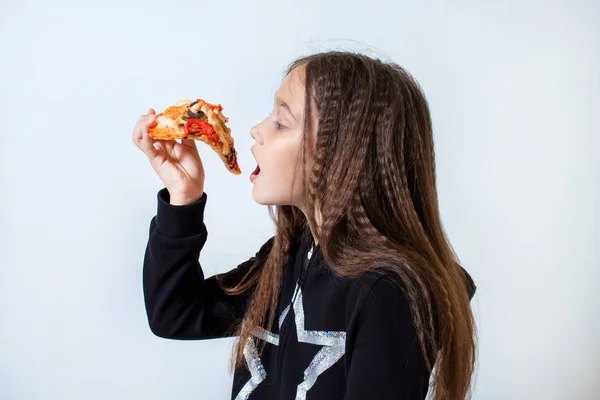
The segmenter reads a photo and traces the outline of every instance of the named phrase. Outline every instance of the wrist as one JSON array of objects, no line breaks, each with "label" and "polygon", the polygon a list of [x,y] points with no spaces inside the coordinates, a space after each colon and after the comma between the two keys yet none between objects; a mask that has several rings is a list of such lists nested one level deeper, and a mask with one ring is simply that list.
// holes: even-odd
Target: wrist
[{"label": "wrist", "polygon": [[170,195],[169,203],[174,206],[183,206],[195,203],[199,201],[203,195],[203,191],[195,194],[179,194],[175,193]]}]

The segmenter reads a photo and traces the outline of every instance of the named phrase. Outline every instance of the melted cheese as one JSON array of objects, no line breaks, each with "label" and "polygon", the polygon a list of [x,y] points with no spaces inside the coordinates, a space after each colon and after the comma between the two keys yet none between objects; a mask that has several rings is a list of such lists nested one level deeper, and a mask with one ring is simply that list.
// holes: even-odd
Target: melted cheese
[{"label": "melted cheese", "polygon": [[197,113],[201,108],[201,104],[199,103],[197,103],[193,105],[190,109],[190,111],[195,112],[193,113]]},{"label": "melted cheese", "polygon": [[[203,103],[201,110],[206,116],[208,121],[213,127],[217,127],[226,128],[224,124],[219,117],[219,115],[205,105]],[[228,155],[230,149],[228,143],[225,139],[220,133],[220,129],[215,129],[215,131],[221,140],[224,144],[223,149],[223,155]]]},{"label": "melted cheese", "polygon": [[181,106],[187,104],[191,104],[192,102],[192,101],[187,99],[185,100],[179,100],[175,102],[174,106]]},{"label": "melted cheese", "polygon": [[175,120],[164,115],[159,115],[156,119],[157,124],[163,126],[171,128],[177,128],[177,124]]}]

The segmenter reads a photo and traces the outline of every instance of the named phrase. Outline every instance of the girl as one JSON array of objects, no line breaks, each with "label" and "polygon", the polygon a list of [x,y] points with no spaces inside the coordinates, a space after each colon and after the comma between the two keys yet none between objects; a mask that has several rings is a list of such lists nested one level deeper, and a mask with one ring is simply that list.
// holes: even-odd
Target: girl
[{"label": "girl", "polygon": [[153,141],[146,132],[155,117],[153,109],[139,119],[133,133],[134,142],[145,153],[165,186],[158,194],[158,211],[151,224],[143,271],[144,296],[150,328],[157,336],[173,339],[205,339],[239,335],[232,359],[235,368],[232,399],[425,399],[432,370],[431,399],[459,399],[468,398],[475,357],[475,327],[469,301],[476,289],[467,273],[458,264],[441,226],[436,191],[432,125],[426,100],[414,79],[397,65],[350,53],[331,52],[302,58],[293,63],[276,95],[272,114],[249,131],[255,142],[251,149],[258,165],[252,176],[254,201],[270,207],[277,234],[263,245],[256,255],[227,273],[206,278],[197,260],[208,235],[203,220],[207,197],[203,190],[205,173],[193,140]]}]

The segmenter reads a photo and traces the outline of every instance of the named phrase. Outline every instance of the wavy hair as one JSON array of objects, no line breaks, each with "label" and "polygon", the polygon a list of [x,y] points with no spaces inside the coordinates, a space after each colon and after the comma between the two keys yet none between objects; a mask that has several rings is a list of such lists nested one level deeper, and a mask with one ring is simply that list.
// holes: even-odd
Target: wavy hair
[{"label": "wavy hair", "polygon": [[[306,214],[293,206],[270,207],[270,213],[276,225],[276,235],[266,261],[256,264],[245,280],[234,287],[226,288],[231,294],[251,291],[251,302],[237,330],[238,339],[232,358],[232,367],[244,365],[243,346],[257,327],[271,327],[275,322],[285,265],[302,233],[310,227],[320,246],[327,265],[340,277],[355,277],[373,269],[384,268],[397,274],[404,284],[424,359],[431,373],[431,398],[437,400],[470,398],[470,385],[476,358],[476,331],[470,301],[476,287],[460,266],[444,232],[438,208],[432,124],[427,100],[415,79],[400,66],[358,54],[343,52],[327,52],[301,58],[291,64],[288,73],[298,67],[304,70],[306,95],[302,163],[306,165],[307,157],[312,157],[312,169],[302,168]],[[317,131],[311,132],[313,114],[318,118]],[[314,143],[314,150],[307,150],[307,137]]]}]

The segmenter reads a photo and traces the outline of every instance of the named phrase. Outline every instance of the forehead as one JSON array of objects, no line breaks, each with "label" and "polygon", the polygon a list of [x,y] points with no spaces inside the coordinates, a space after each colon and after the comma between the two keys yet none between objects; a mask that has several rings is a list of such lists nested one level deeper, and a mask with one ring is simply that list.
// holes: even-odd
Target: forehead
[{"label": "forehead", "polygon": [[302,115],[306,98],[304,76],[304,69],[300,67],[295,68],[286,76],[276,94],[276,100],[277,100],[287,103],[295,114]]}]

